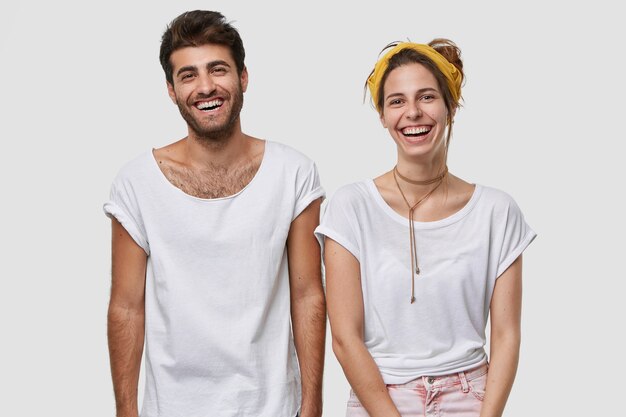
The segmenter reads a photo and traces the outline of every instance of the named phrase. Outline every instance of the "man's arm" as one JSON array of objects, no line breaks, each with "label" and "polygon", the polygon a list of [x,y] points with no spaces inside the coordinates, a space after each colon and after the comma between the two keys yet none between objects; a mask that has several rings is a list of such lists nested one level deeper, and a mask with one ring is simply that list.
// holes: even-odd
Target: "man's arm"
[{"label": "man's arm", "polygon": [[301,417],[320,417],[322,413],[322,380],[324,365],[326,318],[326,309],[321,277],[321,258],[319,245],[314,235],[314,230],[319,223],[319,218],[321,198],[313,202],[292,222],[287,241],[290,283],[292,325],[296,350],[299,363],[302,382],[302,398]]},{"label": "man's arm", "polygon": [[107,320],[108,326],[108,343],[113,384],[116,402],[116,411],[117,417],[136,417],[138,413],[137,401],[138,381],[144,341],[145,295],[145,281],[147,256],[142,248],[138,246],[121,224],[113,218],[112,223],[112,286]]}]

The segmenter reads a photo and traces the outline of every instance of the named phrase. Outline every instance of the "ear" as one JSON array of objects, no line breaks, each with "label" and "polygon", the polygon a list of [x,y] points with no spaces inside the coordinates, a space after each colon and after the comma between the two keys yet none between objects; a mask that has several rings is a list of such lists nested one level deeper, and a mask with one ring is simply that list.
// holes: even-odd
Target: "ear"
[{"label": "ear", "polygon": [[168,81],[166,81],[167,88],[169,97],[170,97],[174,104],[176,104],[176,94],[174,88],[174,86]]},{"label": "ear", "polygon": [[242,92],[246,92],[248,83],[248,74],[247,69],[244,65],[244,67],[241,74],[240,79],[241,84],[242,88]]},{"label": "ear", "polygon": [[383,112],[380,112],[379,114],[379,118],[382,125],[385,129],[387,129],[387,125],[385,121]]}]

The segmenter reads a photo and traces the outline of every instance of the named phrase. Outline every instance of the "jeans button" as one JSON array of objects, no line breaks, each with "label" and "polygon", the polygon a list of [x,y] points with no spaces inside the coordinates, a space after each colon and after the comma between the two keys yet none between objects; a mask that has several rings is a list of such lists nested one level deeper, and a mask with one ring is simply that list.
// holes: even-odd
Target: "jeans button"
[{"label": "jeans button", "polygon": [[432,377],[428,377],[428,382],[429,384],[433,384],[435,380],[435,378],[431,376]]}]

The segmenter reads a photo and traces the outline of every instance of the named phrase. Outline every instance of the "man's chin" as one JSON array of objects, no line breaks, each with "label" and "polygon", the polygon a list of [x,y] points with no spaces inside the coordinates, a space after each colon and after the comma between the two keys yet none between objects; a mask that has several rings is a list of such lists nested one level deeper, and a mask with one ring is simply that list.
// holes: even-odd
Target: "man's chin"
[{"label": "man's chin", "polygon": [[198,126],[194,127],[190,126],[190,128],[198,139],[204,141],[211,143],[221,143],[226,141],[233,135],[234,131],[235,123],[230,123],[222,126],[218,126],[204,127]]}]

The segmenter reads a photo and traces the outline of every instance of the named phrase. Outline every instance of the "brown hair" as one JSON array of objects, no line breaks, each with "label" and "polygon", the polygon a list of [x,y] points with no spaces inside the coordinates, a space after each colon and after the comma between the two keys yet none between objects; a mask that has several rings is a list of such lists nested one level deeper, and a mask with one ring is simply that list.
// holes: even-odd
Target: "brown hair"
[{"label": "brown hair", "polygon": [[[378,92],[378,103],[374,103],[382,114],[384,101],[384,85],[387,78],[391,71],[401,66],[416,63],[420,64],[427,68],[433,75],[437,81],[439,88],[442,93],[445,105],[448,111],[448,132],[446,140],[446,149],[452,134],[452,118],[455,111],[460,105],[461,96],[458,101],[454,99],[444,75],[434,62],[431,59],[411,48],[407,48],[401,50],[390,58],[388,66],[381,79]],[[461,84],[464,80],[463,65],[461,58],[461,52],[455,43],[450,40],[443,38],[437,38],[428,43],[428,44],[457,68],[461,75]],[[393,48],[401,42],[393,42],[385,47],[381,52],[381,56],[386,49]],[[367,80],[364,87],[367,89]]]},{"label": "brown hair", "polygon": [[221,13],[213,11],[196,10],[186,12],[175,18],[168,26],[162,37],[159,58],[168,82],[173,84],[173,70],[170,59],[173,52],[182,48],[191,46],[195,47],[207,44],[216,44],[228,46],[240,76],[245,66],[244,62],[245,52],[242,40],[238,32],[230,23],[226,22],[225,18]]}]

